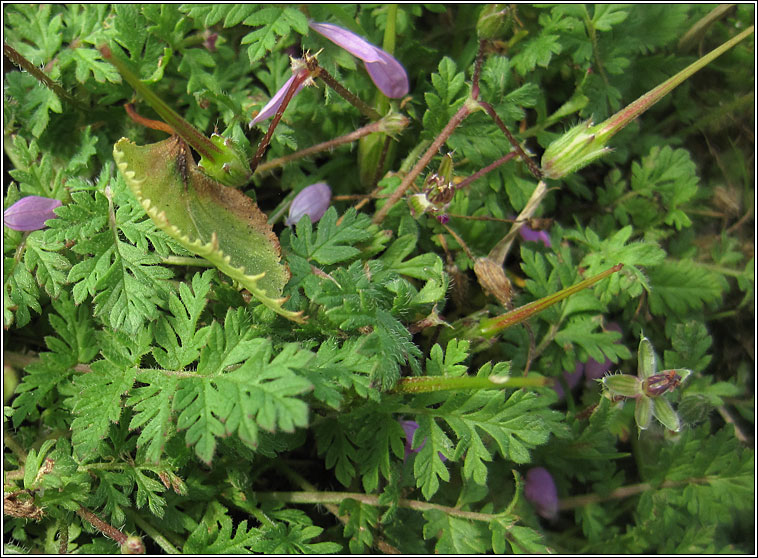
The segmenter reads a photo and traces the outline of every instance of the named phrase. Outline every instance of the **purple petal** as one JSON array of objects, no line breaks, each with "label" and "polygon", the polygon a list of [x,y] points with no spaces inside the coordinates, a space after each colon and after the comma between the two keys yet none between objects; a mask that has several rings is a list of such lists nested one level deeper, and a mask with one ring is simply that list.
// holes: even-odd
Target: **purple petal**
[{"label": "purple petal", "polygon": [[19,200],[4,211],[4,224],[13,230],[22,231],[31,231],[41,229],[45,227],[45,221],[56,218],[56,216],[53,210],[62,205],[60,200],[37,196],[28,196]]},{"label": "purple petal", "polygon": [[532,229],[525,225],[523,225],[519,230],[521,237],[526,241],[542,242],[547,247],[551,247],[551,242],[549,236],[546,231],[536,231]]},{"label": "purple petal", "polygon": [[324,214],[329,206],[331,198],[331,188],[325,183],[317,183],[308,186],[298,193],[290,206],[288,216],[285,220],[285,225],[290,226],[294,225],[305,215],[309,215],[312,223],[316,223]]},{"label": "purple petal", "polygon": [[[251,127],[256,124],[273,116],[280,106],[290,86],[297,76],[294,73],[283,85],[257,115],[252,120],[249,125]],[[305,82],[302,82],[297,88],[293,95],[293,97],[305,86]]]},{"label": "purple petal", "polygon": [[[568,385],[569,389],[573,389],[579,382],[584,372],[585,368],[584,364],[578,361],[573,372],[564,371],[563,376]],[[559,382],[555,382],[554,388],[560,399],[564,396],[563,386]]]},{"label": "purple petal", "polygon": [[365,66],[372,80],[377,87],[385,95],[390,98],[399,98],[405,96],[409,91],[409,83],[407,74],[404,68],[395,58],[383,51],[380,51],[383,60],[380,62],[366,62]]},{"label": "purple petal", "polygon": [[538,467],[530,469],[527,473],[524,492],[525,496],[534,506],[538,514],[546,518],[551,519],[556,517],[558,513],[558,498],[556,485],[550,473],[544,467]]},{"label": "purple petal", "polygon": [[377,62],[382,60],[380,53],[387,54],[380,49],[354,33],[348,30],[333,24],[310,22],[309,25],[312,29],[352,54],[365,62]]},{"label": "purple petal", "polygon": [[331,24],[310,22],[309,26],[314,30],[363,61],[372,80],[375,84],[387,97],[394,98],[402,97],[409,92],[409,82],[407,74],[403,66],[392,56],[383,50],[373,45],[361,37],[341,27]]}]

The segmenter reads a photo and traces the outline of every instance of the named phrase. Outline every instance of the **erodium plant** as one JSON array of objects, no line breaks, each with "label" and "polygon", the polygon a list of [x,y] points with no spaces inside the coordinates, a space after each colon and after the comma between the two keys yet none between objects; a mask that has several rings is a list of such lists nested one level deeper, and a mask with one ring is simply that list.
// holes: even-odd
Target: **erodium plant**
[{"label": "erodium plant", "polygon": [[754,247],[753,5],[491,5],[5,4],[4,21],[4,125],[4,550],[8,553],[544,553],[754,553],[753,493]]}]

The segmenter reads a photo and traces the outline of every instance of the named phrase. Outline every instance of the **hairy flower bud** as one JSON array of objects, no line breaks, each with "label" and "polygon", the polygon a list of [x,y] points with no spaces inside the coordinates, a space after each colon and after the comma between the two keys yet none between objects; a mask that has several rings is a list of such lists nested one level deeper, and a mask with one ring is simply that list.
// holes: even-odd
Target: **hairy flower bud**
[{"label": "hairy flower bud", "polygon": [[575,126],[549,145],[542,157],[541,170],[546,178],[557,179],[567,175],[585,166],[610,151],[606,144],[610,136],[599,134],[601,125],[594,125],[590,120]]},{"label": "hairy flower bud", "polygon": [[512,8],[505,4],[486,4],[480,14],[476,27],[479,38],[491,40],[500,38],[508,32],[512,26],[513,20]]},{"label": "hairy flower bud", "polygon": [[143,542],[141,538],[137,536],[133,535],[128,537],[121,545],[120,549],[122,554],[145,554],[146,550]]},{"label": "hairy flower bud", "polygon": [[31,231],[41,229],[45,227],[45,222],[56,217],[54,209],[62,205],[61,201],[55,199],[37,196],[28,196],[19,200],[4,211],[4,224],[11,229],[18,231]]},{"label": "hairy flower bud", "polygon": [[548,519],[556,518],[558,511],[558,506],[559,502],[556,485],[550,473],[544,467],[536,467],[531,469],[527,472],[524,492],[526,499],[534,505],[538,514]]},{"label": "hairy flower bud", "polygon": [[324,214],[329,206],[331,198],[331,188],[325,183],[317,183],[308,186],[299,192],[294,199],[290,207],[288,216],[285,220],[285,225],[290,226],[295,225],[304,215],[308,215],[312,223],[316,223]]}]

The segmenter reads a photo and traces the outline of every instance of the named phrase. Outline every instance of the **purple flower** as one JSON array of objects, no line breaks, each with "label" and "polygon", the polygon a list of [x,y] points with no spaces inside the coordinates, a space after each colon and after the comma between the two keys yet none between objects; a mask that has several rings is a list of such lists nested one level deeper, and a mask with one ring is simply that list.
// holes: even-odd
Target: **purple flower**
[{"label": "purple flower", "polygon": [[324,214],[329,206],[331,198],[331,188],[325,183],[316,183],[306,187],[297,194],[290,206],[288,216],[285,220],[285,225],[290,226],[294,225],[305,215],[309,215],[312,223],[316,223]]},{"label": "purple flower", "polygon": [[556,485],[550,473],[544,467],[538,467],[530,469],[527,473],[524,492],[526,499],[530,501],[534,506],[538,514],[543,517],[548,519],[552,519],[556,517],[558,513],[558,498]]},{"label": "purple flower", "polygon": [[[419,447],[415,449],[412,449],[412,444],[414,433],[419,426],[417,422],[405,420],[407,421],[399,421],[406,435],[405,450],[405,459],[412,453],[417,453],[425,446],[426,439],[424,439]],[[447,459],[441,452],[437,452],[443,462],[447,460]]]},{"label": "purple flower", "polygon": [[524,224],[519,230],[519,232],[523,240],[528,241],[532,241],[537,242],[541,241],[547,247],[551,247],[551,243],[550,238],[546,231],[542,230],[538,231],[534,230]]},{"label": "purple flower", "polygon": [[[256,124],[271,117],[276,113],[282,102],[290,86],[299,74],[296,73],[292,75],[261,110],[252,120],[249,125],[251,127]],[[297,87],[293,95],[293,97],[305,86],[308,80],[303,80]],[[301,72],[305,72],[308,70],[301,70]]]},{"label": "purple flower", "polygon": [[348,30],[333,24],[309,22],[310,28],[317,32],[363,61],[372,80],[375,84],[387,97],[394,98],[402,97],[409,92],[409,83],[407,74],[403,66],[391,55],[368,42],[364,39]]},{"label": "purple flower", "polygon": [[56,216],[53,210],[62,205],[61,201],[54,199],[37,196],[28,196],[19,200],[4,211],[4,224],[10,228],[17,231],[31,231],[41,229],[45,227],[45,222],[50,219],[54,219]]}]

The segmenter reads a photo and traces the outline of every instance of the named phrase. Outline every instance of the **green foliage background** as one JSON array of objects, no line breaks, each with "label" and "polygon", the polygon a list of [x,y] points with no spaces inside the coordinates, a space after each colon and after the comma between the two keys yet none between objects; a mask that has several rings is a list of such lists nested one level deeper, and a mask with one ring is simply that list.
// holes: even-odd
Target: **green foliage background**
[{"label": "green foliage background", "polygon": [[[518,307],[622,262],[624,271],[532,318],[530,329],[510,328],[491,343],[462,336],[479,318],[504,312],[476,283],[471,257],[485,255],[506,234],[537,181],[514,159],[457,192],[449,208],[451,226],[471,253],[432,216],[413,217],[403,202],[379,225],[340,199],[315,226],[306,217],[292,230],[276,226],[291,274],[287,307],[310,317],[301,327],[244,298],[229,279],[190,255],[152,223],[115,170],[111,146],[123,136],[143,145],[166,136],[133,123],[121,107],[135,95],[95,47],[105,42],[122,50],[152,89],[204,133],[223,132],[252,152],[268,125],[246,125],[290,75],[289,57],[320,50],[319,63],[366,102],[386,106],[359,62],[307,28],[309,18],[343,25],[381,46],[393,8],[388,5],[57,5],[5,4],[3,40],[63,87],[66,99],[11,66],[4,75],[5,208],[27,194],[57,198],[64,203],[46,229],[26,234],[4,227],[4,408],[6,513],[16,503],[44,511],[40,521],[5,515],[5,551],[59,552],[63,536],[69,552],[115,553],[119,547],[76,513],[84,507],[123,532],[139,534],[150,552],[218,553],[385,552],[394,548],[406,553],[562,552],[569,553],[754,553],[754,414],[754,54],[752,36],[690,79],[612,139],[613,153],[576,174],[552,183],[538,215],[551,219],[550,246],[520,240],[506,262]],[[754,6],[739,4],[688,42],[679,42],[714,6],[700,5],[519,6],[510,29],[488,45],[481,75],[481,95],[535,155],[581,118],[601,121],[753,22]],[[395,55],[407,68],[412,88],[407,99],[392,103],[412,120],[390,152],[389,170],[379,185],[388,194],[418,158],[420,142],[433,140],[468,96],[478,43],[476,28],[480,5],[398,5]],[[521,375],[529,357],[532,373],[557,379],[589,359],[613,361],[613,370],[636,374],[636,345],[642,330],[658,350],[663,368],[691,368],[695,375],[671,396],[686,427],[677,436],[655,428],[638,435],[630,406],[612,405],[592,382],[560,399],[552,388],[393,393],[401,376]],[[326,180],[338,196],[369,193],[359,176],[361,153],[353,144],[255,177],[247,192],[269,216],[277,213],[305,185]],[[323,85],[304,89],[289,106],[266,155],[270,160],[353,131],[364,123],[359,112]],[[511,150],[503,134],[483,112],[470,116],[447,141],[458,177],[468,177]],[[523,496],[523,478],[531,465],[551,471],[565,507],[553,522],[541,519]],[[419,423],[409,456],[400,419]],[[433,325],[438,317],[457,328]],[[156,118],[142,102],[139,113]]]}]

